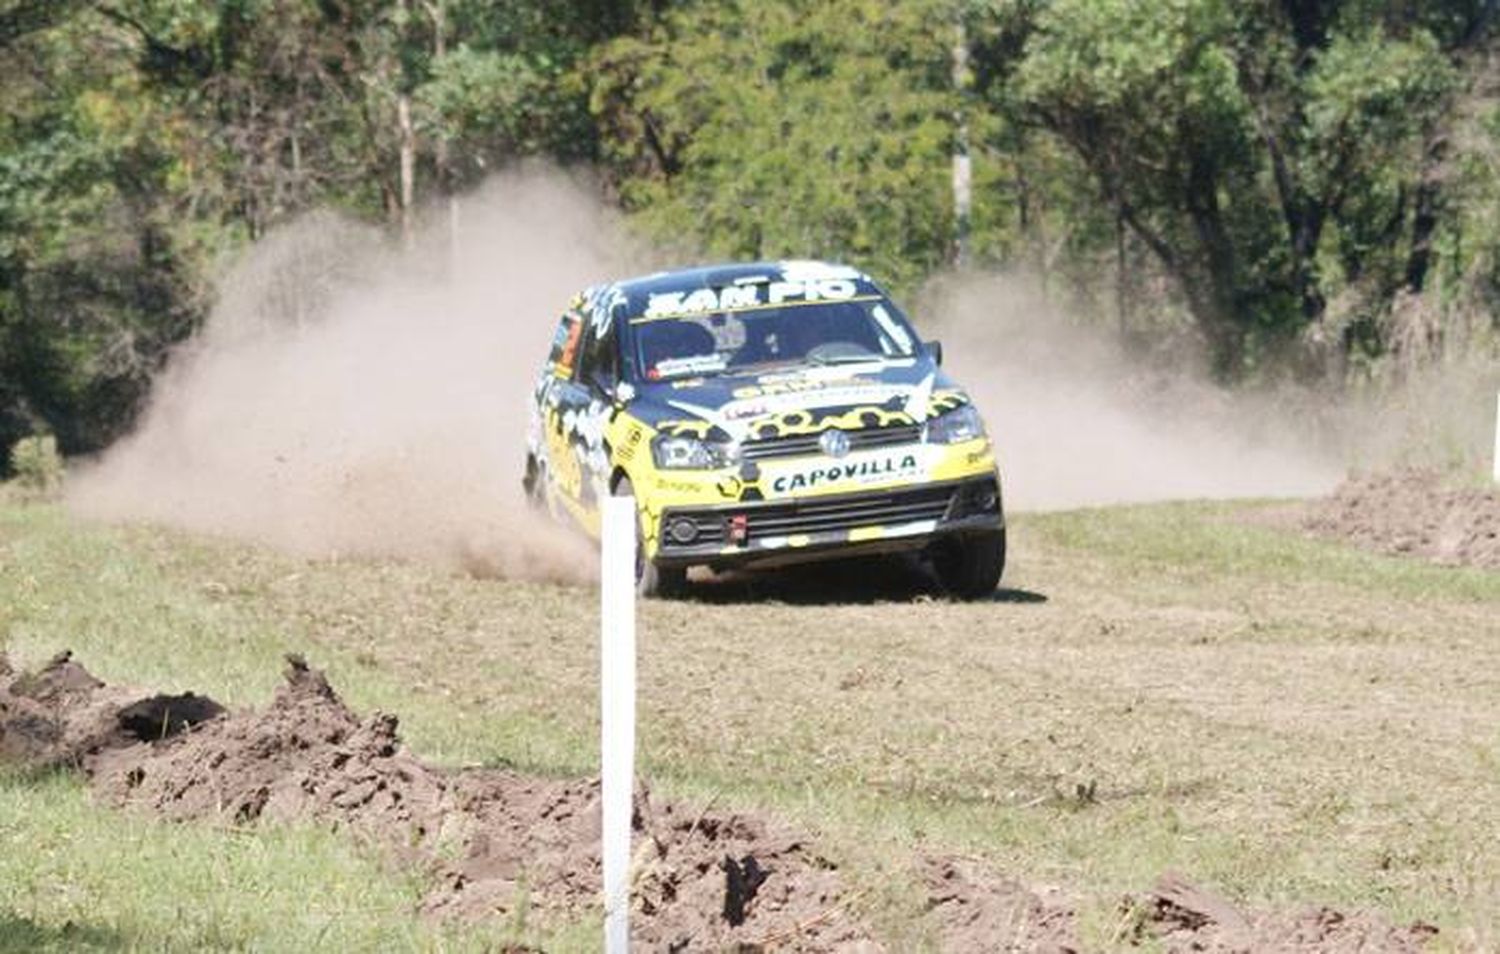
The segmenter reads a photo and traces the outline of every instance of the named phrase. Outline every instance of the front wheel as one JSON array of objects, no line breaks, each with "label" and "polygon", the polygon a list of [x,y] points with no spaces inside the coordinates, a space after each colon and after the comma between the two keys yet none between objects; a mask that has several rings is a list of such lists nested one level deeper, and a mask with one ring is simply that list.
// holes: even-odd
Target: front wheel
[{"label": "front wheel", "polygon": [[525,499],[528,505],[537,510],[547,510],[546,491],[544,477],[541,467],[535,458],[528,455],[522,482]]},{"label": "front wheel", "polygon": [[995,591],[1003,573],[1006,559],[1006,532],[1003,526],[1000,530],[962,535],[943,542],[933,554],[933,565],[939,582],[946,591],[962,599],[973,600],[987,597]]},{"label": "front wheel", "polygon": [[[636,526],[636,587],[638,595],[645,598],[660,597],[670,597],[682,594],[686,589],[686,567],[661,567],[646,557],[644,541],[642,536],[638,508]],[[615,496],[634,496],[632,484],[628,478],[622,478],[614,489]]]}]

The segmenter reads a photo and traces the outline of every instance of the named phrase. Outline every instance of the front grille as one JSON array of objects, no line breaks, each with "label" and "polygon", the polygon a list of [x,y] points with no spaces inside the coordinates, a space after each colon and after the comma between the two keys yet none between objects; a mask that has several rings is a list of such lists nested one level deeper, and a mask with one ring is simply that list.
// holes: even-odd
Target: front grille
[{"label": "front grille", "polygon": [[[748,461],[776,458],[817,455],[822,453],[819,444],[821,434],[815,433],[761,439],[747,442],[741,446],[741,459]],[[851,452],[917,442],[921,436],[921,428],[917,425],[902,425],[890,427],[848,431]]]},{"label": "front grille", "polygon": [[692,520],[698,528],[698,535],[689,544],[679,544],[666,532],[661,537],[663,551],[723,543],[727,538],[727,524],[735,515],[745,516],[748,541],[773,537],[847,530],[877,525],[892,525],[925,520],[939,521],[947,516],[955,494],[954,485],[940,485],[748,505],[742,508],[721,508],[711,511],[670,510],[663,519],[664,527],[678,520]]}]

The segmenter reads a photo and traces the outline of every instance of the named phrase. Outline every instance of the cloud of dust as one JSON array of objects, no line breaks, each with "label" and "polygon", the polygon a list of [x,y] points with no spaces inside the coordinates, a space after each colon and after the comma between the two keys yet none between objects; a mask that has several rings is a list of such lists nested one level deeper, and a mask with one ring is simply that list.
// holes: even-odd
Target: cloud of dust
[{"label": "cloud of dust", "polygon": [[[535,167],[504,174],[464,201],[456,228],[440,214],[410,251],[395,250],[378,232],[325,213],[311,215],[255,244],[226,276],[210,321],[161,374],[137,430],[69,478],[68,502],[86,516],[154,522],[266,543],[309,555],[393,555],[461,565],[478,572],[530,579],[579,580],[595,574],[592,546],[527,508],[521,489],[528,398],[562,306],[575,291],[603,279],[646,271],[645,254],[632,250],[591,187],[555,171]],[[1465,381],[1461,400],[1451,373],[1425,389],[1407,388],[1397,414],[1386,400],[1337,400],[1296,389],[1226,391],[1181,362],[1169,372],[1128,353],[1107,330],[1071,322],[1019,275],[968,275],[939,278],[918,297],[913,315],[926,336],[944,340],[948,368],[973,392],[991,427],[1013,509],[1049,509],[1185,498],[1306,496],[1330,491],[1353,463],[1381,466],[1415,445],[1478,445],[1493,417],[1449,439],[1431,423],[1500,386],[1493,364]]]},{"label": "cloud of dust", "polygon": [[921,294],[914,318],[925,333],[943,340],[946,366],[972,393],[985,415],[995,441],[1009,508],[1036,510],[1176,499],[1307,496],[1330,491],[1346,474],[1348,447],[1338,433],[1341,423],[1316,410],[1328,404],[1285,388],[1273,393],[1217,388],[1198,369],[1178,366],[1167,375],[1130,356],[1108,329],[1078,325],[1063,315],[1020,276],[970,275],[941,278]]},{"label": "cloud of dust", "polygon": [[521,488],[528,398],[561,310],[573,293],[604,278],[633,271],[620,231],[589,187],[555,171],[534,168],[501,175],[463,202],[455,227],[444,213],[433,221],[410,252],[392,249],[376,232],[327,214],[313,214],[256,244],[229,274],[208,323],[159,378],[138,429],[69,481],[68,501],[86,516],[147,521],[244,538],[311,555],[392,555],[449,562],[509,577],[578,580],[594,573],[590,547],[527,508]]}]

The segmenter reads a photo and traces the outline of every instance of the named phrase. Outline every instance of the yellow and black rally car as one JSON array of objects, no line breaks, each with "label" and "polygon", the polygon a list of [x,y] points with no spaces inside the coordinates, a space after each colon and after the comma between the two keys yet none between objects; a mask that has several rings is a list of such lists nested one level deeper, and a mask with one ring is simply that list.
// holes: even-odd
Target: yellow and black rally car
[{"label": "yellow and black rally car", "polygon": [[531,500],[597,534],[602,495],[634,495],[639,515],[639,591],[648,596],[681,589],[689,567],[771,566],[875,552],[924,551],[941,583],[953,594],[975,599],[993,592],[1004,568],[1006,540],[999,480],[991,442],[971,399],[940,370],[941,346],[920,341],[901,311],[869,277],[852,268],[818,262],[786,261],[726,265],[660,273],[588,289],[572,301],[562,318],[533,398],[524,484]]}]

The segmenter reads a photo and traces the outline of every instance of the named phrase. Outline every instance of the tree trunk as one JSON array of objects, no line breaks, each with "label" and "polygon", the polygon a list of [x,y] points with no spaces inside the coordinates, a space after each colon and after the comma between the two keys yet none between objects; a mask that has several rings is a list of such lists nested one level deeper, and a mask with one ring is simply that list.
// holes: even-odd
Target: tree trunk
[{"label": "tree trunk", "polygon": [[956,38],[952,50],[952,79],[957,104],[954,113],[955,130],[952,157],[952,185],[954,216],[953,265],[961,267],[968,263],[972,206],[972,167],[969,146],[969,126],[965,107],[966,89],[970,81],[968,64],[969,56],[967,32],[961,17],[956,27]]},{"label": "tree trunk", "polygon": [[403,245],[409,249],[414,245],[414,189],[416,141],[410,110],[410,95],[402,91],[397,97],[397,116],[399,140],[399,203],[400,225]]},{"label": "tree trunk", "polygon": [[1405,273],[1405,287],[1413,293],[1422,293],[1431,265],[1433,252],[1432,245],[1442,209],[1442,186],[1439,169],[1446,153],[1446,138],[1437,135],[1429,144],[1424,154],[1420,176],[1414,195],[1410,245]]},{"label": "tree trunk", "polygon": [[1127,334],[1129,322],[1129,303],[1128,272],[1126,250],[1126,225],[1123,212],[1117,201],[1116,208],[1116,290],[1116,307],[1119,332],[1122,337]]},{"label": "tree trunk", "polygon": [[1194,226],[1203,270],[1196,296],[1190,293],[1194,316],[1210,343],[1215,371],[1222,377],[1233,378],[1241,374],[1246,321],[1239,311],[1237,262],[1233,242],[1228,234],[1218,197],[1218,170],[1200,153],[1190,161],[1187,197],[1188,212]]},{"label": "tree trunk", "polygon": [[[446,130],[438,130],[434,148],[439,192],[446,197],[448,226],[448,237],[450,258],[456,256],[458,251],[460,210],[455,178],[451,162],[451,151]],[[431,20],[433,29],[433,54],[435,62],[441,60],[446,54],[446,17],[445,0],[430,0],[425,6]]]},{"label": "tree trunk", "polygon": [[[398,191],[397,195],[399,223],[403,247],[411,249],[415,242],[415,167],[417,146],[414,125],[412,120],[410,91],[398,53],[392,53],[391,72],[396,93],[396,109],[398,152]],[[399,0],[400,24],[410,24],[410,0]]]}]

